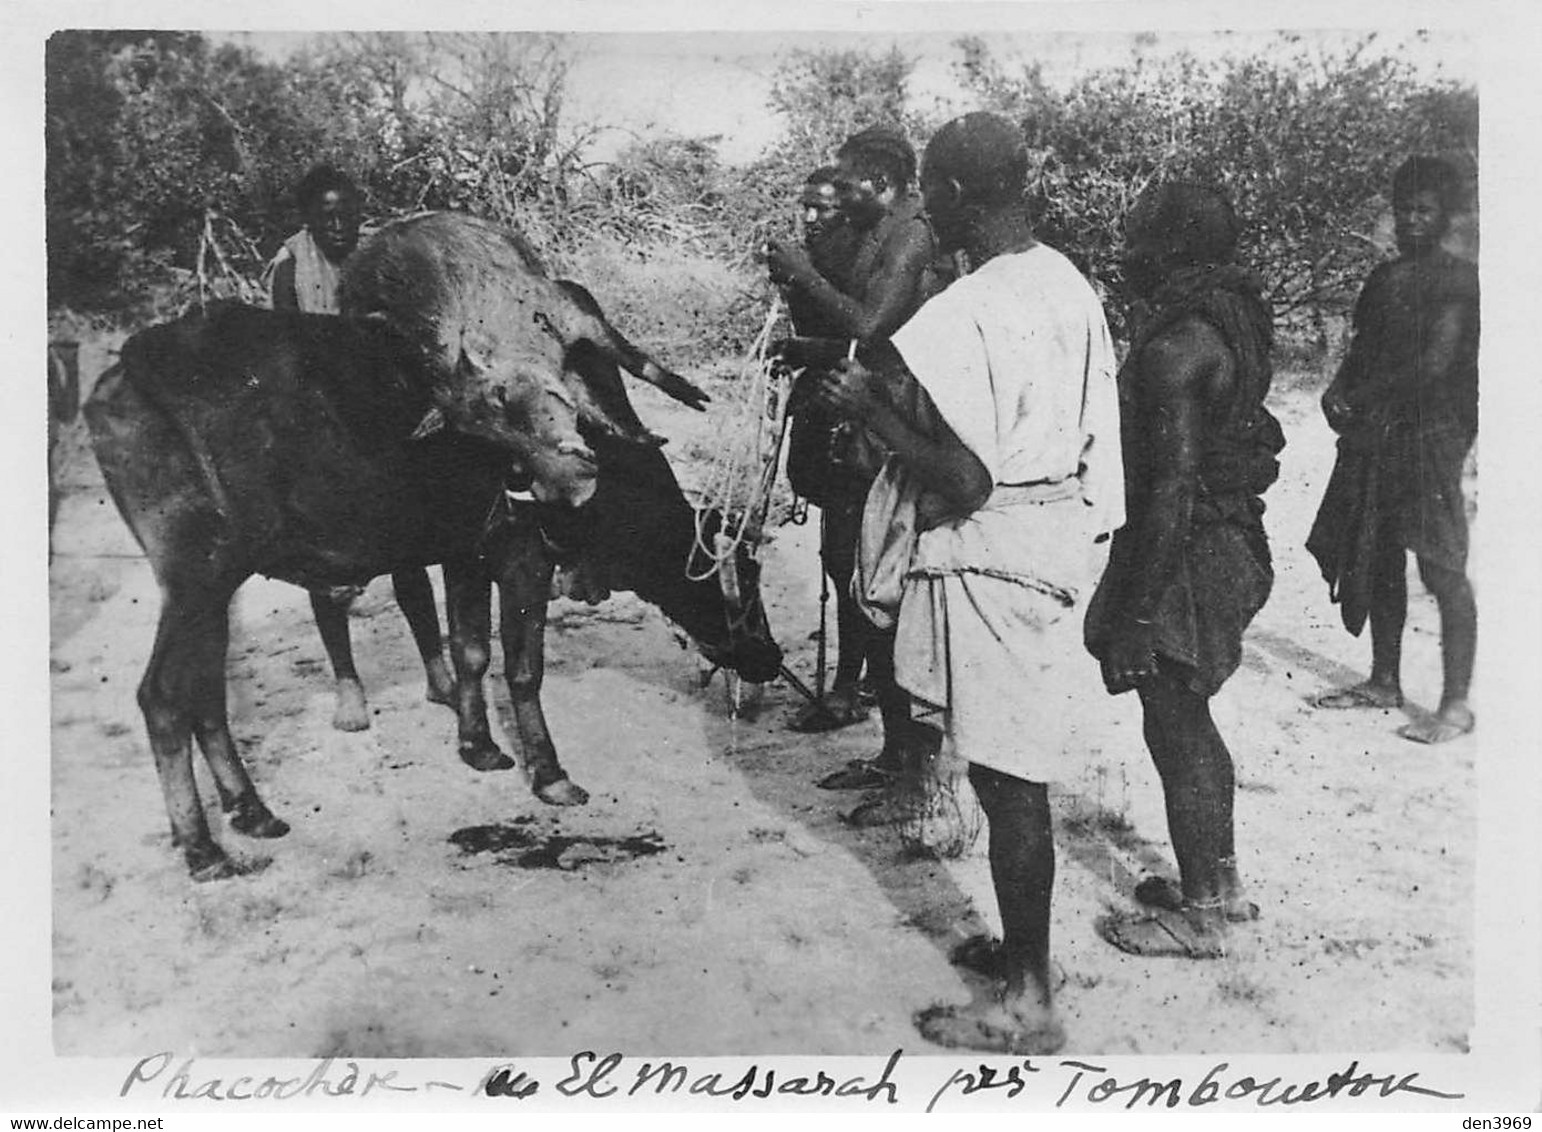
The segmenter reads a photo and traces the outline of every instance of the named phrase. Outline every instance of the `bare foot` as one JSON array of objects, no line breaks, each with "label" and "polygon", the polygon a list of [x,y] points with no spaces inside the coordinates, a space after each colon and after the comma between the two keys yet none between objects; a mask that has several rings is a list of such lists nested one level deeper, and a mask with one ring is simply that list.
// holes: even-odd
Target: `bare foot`
[{"label": "bare foot", "polygon": [[1363,683],[1323,693],[1311,701],[1314,707],[1332,710],[1371,708],[1387,710],[1399,708],[1403,703],[1403,696],[1398,686],[1368,680]]},{"label": "bare foot", "polygon": [[788,725],[791,730],[802,733],[813,733],[834,730],[864,721],[868,715],[868,709],[860,704],[854,684],[832,688],[823,700],[805,705]]},{"label": "bare foot", "polygon": [[[1181,886],[1170,878],[1157,875],[1151,875],[1142,879],[1135,887],[1134,894],[1136,901],[1146,906],[1172,911],[1181,911],[1184,904]],[[1249,922],[1257,920],[1260,915],[1259,906],[1247,898],[1240,882],[1228,887],[1223,886],[1222,906],[1226,919],[1231,922]]]},{"label": "bare foot", "polygon": [[1067,1041],[1064,1028],[1052,1009],[1025,1002],[1010,1007],[1003,1003],[989,1002],[964,1005],[935,1005],[917,1014],[914,1020],[923,1037],[939,1045],[1022,1056],[1044,1056],[1058,1052]]},{"label": "bare foot", "polygon": [[1434,715],[1399,728],[1398,734],[1407,739],[1424,744],[1438,744],[1447,742],[1469,733],[1475,729],[1475,717],[1464,701],[1456,701],[1443,707]]},{"label": "bare foot", "polygon": [[336,684],[336,704],[332,722],[335,729],[343,731],[361,731],[370,728],[370,723],[365,696],[361,683],[356,679],[339,679]]},{"label": "bare foot", "polygon": [[1100,937],[1123,952],[1144,957],[1170,957],[1196,959],[1214,959],[1224,957],[1227,951],[1227,934],[1219,900],[1213,907],[1199,908],[1190,904],[1181,912],[1161,912],[1144,916],[1121,913],[1110,914],[1096,922],[1095,929]]},{"label": "bare foot", "polygon": [[[997,982],[1005,983],[1010,978],[1010,971],[1004,946],[1000,940],[985,934],[969,937],[951,950],[948,957],[951,964]],[[1058,960],[1051,960],[1051,989],[1057,993],[1064,988],[1069,978],[1067,971]]]}]

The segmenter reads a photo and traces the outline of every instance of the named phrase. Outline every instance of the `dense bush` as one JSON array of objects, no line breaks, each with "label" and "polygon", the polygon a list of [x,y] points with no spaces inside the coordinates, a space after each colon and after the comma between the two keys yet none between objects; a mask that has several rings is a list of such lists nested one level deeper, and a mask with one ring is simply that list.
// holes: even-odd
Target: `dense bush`
[{"label": "dense bush", "polygon": [[1127,64],[1089,72],[1062,91],[1053,90],[1034,66],[1010,76],[980,40],[961,41],[960,75],[985,105],[1018,120],[1042,163],[1035,199],[1043,238],[1066,251],[1111,292],[1120,288],[1117,258],[1122,219],[1141,188],[1155,178],[1184,178],[1225,188],[1247,224],[1243,256],[1266,277],[1279,314],[1341,314],[1372,265],[1384,252],[1385,195],[1393,167],[1411,152],[1442,152],[1474,175],[1477,152],[1477,98],[1471,88],[1421,78],[1399,53],[1375,50],[1372,38],[1341,51],[1313,52],[1296,37],[1284,36],[1272,50],[1203,60],[1187,52],[1152,60],[1136,53]]},{"label": "dense bush", "polygon": [[[289,187],[308,165],[326,159],[357,175],[373,222],[424,208],[461,208],[521,227],[558,269],[588,282],[620,324],[657,347],[699,358],[743,348],[758,329],[769,293],[753,254],[766,235],[788,231],[796,187],[850,132],[878,122],[900,125],[920,144],[934,125],[912,103],[913,60],[896,51],[792,51],[774,76],[768,105],[784,129],[762,157],[745,167],[725,166],[711,140],[664,134],[642,138],[608,163],[589,160],[594,131],[565,119],[566,47],[553,36],[356,34],[328,37],[280,64],[191,33],[69,31],[52,36],[45,51],[49,303],[98,310],[137,304],[171,284],[185,298],[219,263],[198,254],[212,235],[231,273],[249,280],[297,223]],[[959,75],[977,104],[1018,120],[1041,163],[1033,200],[1042,236],[1072,256],[1114,296],[1121,219],[1140,188],[1155,176],[1208,180],[1229,189],[1250,223],[1246,255],[1265,273],[1281,310],[1320,319],[1341,312],[1373,261],[1385,251],[1385,185],[1395,163],[1410,151],[1450,152],[1475,169],[1478,108],[1473,90],[1419,75],[1398,50],[1373,43],[1322,54],[1288,38],[1264,51],[1213,59],[1143,53],[1054,89],[1033,66],[1009,69],[979,40],[959,41]]]}]

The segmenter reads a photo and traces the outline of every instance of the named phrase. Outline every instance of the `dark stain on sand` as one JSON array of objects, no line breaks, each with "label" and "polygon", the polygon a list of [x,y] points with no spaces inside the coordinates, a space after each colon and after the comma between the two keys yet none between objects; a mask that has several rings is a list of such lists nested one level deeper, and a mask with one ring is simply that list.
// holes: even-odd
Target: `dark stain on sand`
[{"label": "dark stain on sand", "polygon": [[646,831],[625,837],[564,834],[554,829],[534,828],[534,818],[520,817],[508,822],[467,827],[454,832],[448,839],[465,855],[492,854],[498,864],[520,868],[542,868],[570,871],[596,864],[614,864],[660,853],[669,848],[656,832]]}]

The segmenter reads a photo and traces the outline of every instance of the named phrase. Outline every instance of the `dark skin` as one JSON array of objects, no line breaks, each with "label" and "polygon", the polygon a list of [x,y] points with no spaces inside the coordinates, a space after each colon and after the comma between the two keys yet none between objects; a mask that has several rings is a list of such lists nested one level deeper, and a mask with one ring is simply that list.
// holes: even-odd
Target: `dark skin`
[{"label": "dark skin", "polygon": [[[358,244],[359,218],[357,203],[350,194],[338,189],[329,189],[305,210],[305,223],[318,247],[330,262],[340,265]],[[293,259],[286,259],[275,268],[272,286],[272,303],[276,310],[299,310],[295,286],[295,263]]]},{"label": "dark skin", "polygon": [[[1004,929],[994,967],[999,982],[997,1003],[933,1008],[922,1017],[923,1029],[932,1039],[950,1045],[973,1045],[981,1030],[1012,1034],[1018,1050],[1053,1053],[1065,1036],[1054,1010],[1050,965],[1050,915],[1055,859],[1047,785],[1010,776],[971,760],[969,777],[987,819],[991,876]],[[896,352],[885,344],[861,352],[860,361],[844,362],[821,380],[814,393],[822,404],[857,421],[882,439],[923,485],[922,525],[948,514],[965,515],[986,503],[995,485],[989,471],[941,420],[934,432],[923,432],[912,417],[895,406],[927,400]],[[927,210],[943,249],[967,251],[972,263],[983,264],[996,255],[1026,250],[1036,243],[1026,217],[1018,207],[1004,203],[970,204],[962,186],[944,168],[929,170],[921,182]],[[937,419],[935,411],[916,414]]]},{"label": "dark skin", "polygon": [[[901,238],[886,242],[859,297],[844,294],[819,273],[802,245],[769,240],[765,253],[772,280],[780,285],[795,287],[850,337],[866,343],[890,335],[913,311],[923,274],[934,254],[929,239],[919,225],[911,225]],[[847,158],[839,162],[843,180],[837,187],[846,221],[864,232],[875,227],[901,197],[901,190],[889,184],[881,175],[865,174]]]},{"label": "dark skin", "polygon": [[[1194,318],[1182,320],[1144,346],[1136,360],[1135,411],[1150,457],[1148,488],[1129,502],[1132,514],[1116,538],[1111,569],[1124,569],[1135,582],[1126,592],[1103,664],[1110,691],[1135,688],[1142,702],[1144,738],[1163,783],[1170,836],[1179,868],[1186,917],[1199,938],[1220,936],[1228,906],[1242,906],[1242,895],[1234,864],[1233,807],[1235,784],[1232,758],[1211,717],[1208,698],[1192,691],[1155,651],[1153,616],[1178,567],[1192,530],[1207,407],[1230,399],[1236,386],[1235,359],[1220,334],[1208,322]],[[1152,244],[1135,235],[1126,254],[1134,269],[1126,274],[1145,290],[1181,264],[1165,257]],[[1125,935],[1138,934],[1147,926],[1135,920],[1122,930]]]},{"label": "dark skin", "polygon": [[818,182],[805,185],[801,199],[803,238],[805,242],[819,238],[825,230],[840,221],[840,204],[837,186],[832,182]]},{"label": "dark skin", "polygon": [[[855,296],[844,293],[817,271],[804,246],[771,241],[766,245],[766,257],[772,281],[796,289],[845,337],[864,343],[880,340],[893,333],[916,310],[925,272],[935,253],[930,236],[922,225],[910,224],[884,242],[865,280],[857,280]],[[884,744],[877,761],[885,771],[899,771],[907,779],[918,778],[921,754],[936,742],[933,734],[923,732],[910,720],[908,698],[893,680],[892,636],[880,635],[870,640],[866,659],[875,684],[884,727]],[[835,186],[845,222],[866,233],[876,228],[901,199],[904,187],[891,184],[883,175],[864,168],[848,154],[838,160],[839,179]]]},{"label": "dark skin", "polygon": [[[1430,329],[1413,370],[1420,384],[1408,381],[1408,369],[1388,367],[1377,373],[1376,360],[1356,351],[1354,343],[1338,375],[1322,396],[1322,408],[1330,426],[1340,433],[1360,425],[1378,409],[1454,380],[1471,313],[1463,303],[1449,303],[1431,313]],[[1441,626],[1443,690],[1437,714],[1399,729],[1403,736],[1424,743],[1443,743],[1471,731],[1476,723],[1468,699],[1476,649],[1477,615],[1472,587],[1464,573],[1416,555],[1421,580],[1437,602]],[[1406,551],[1390,535],[1377,548],[1369,615],[1372,643],[1372,670],[1368,681],[1318,697],[1318,706],[1394,708],[1402,704],[1401,674],[1402,637],[1407,615]],[[1407,193],[1394,200],[1394,222],[1400,257],[1393,270],[1412,271],[1421,258],[1435,254],[1450,226],[1450,216],[1435,191]],[[1350,388],[1349,376],[1358,372],[1369,372],[1369,377]]]},{"label": "dark skin", "polygon": [[[855,526],[860,520],[860,504],[842,509],[821,508],[821,556],[825,571],[833,585],[836,601],[837,638],[840,645],[832,686],[823,704],[809,704],[809,719],[821,711],[833,711],[837,719],[856,721],[867,714],[860,706],[859,680],[870,650],[870,627],[849,587],[855,568]],[[805,184],[800,200],[802,233],[805,246],[811,248],[846,223],[841,207],[840,192],[834,181],[818,181]]]}]

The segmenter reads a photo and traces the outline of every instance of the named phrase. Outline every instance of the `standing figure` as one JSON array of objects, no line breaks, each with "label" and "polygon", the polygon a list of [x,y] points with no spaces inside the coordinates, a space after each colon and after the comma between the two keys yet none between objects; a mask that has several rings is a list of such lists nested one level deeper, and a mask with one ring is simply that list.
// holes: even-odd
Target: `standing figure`
[{"label": "standing figure", "polygon": [[1411,550],[1439,610],[1444,687],[1436,715],[1402,726],[1398,734],[1421,743],[1442,743],[1474,730],[1475,716],[1467,703],[1476,649],[1476,606],[1466,569],[1468,533],[1461,483],[1463,464],[1476,436],[1479,285],[1476,267],[1440,246],[1462,204],[1462,185],[1455,167],[1442,159],[1419,156],[1408,158],[1393,175],[1392,192],[1398,258],[1373,270],[1357,302],[1350,351],[1321,400],[1325,417],[1339,435],[1337,460],[1307,544],[1341,609],[1344,626],[1356,637],[1369,618],[1373,663],[1368,681],[1319,696],[1317,707],[1394,709],[1402,706],[1401,645],[1407,610],[1406,553]]},{"label": "standing figure", "polygon": [[[965,252],[976,269],[930,300],[888,343],[876,343],[820,380],[821,401],[869,428],[892,452],[869,499],[859,568],[863,578],[897,580],[886,598],[868,585],[866,599],[885,601],[896,622],[896,676],[904,691],[941,715],[987,817],[989,864],[1004,933],[998,944],[979,939],[954,954],[954,962],[981,970],[995,980],[998,1000],[972,1006],[935,1006],[916,1016],[922,1035],[940,1044],[1031,1055],[1052,1053],[1064,1043],[1050,973],[1050,913],[1055,861],[1047,783],[1079,771],[1074,733],[1094,664],[1080,647],[1081,612],[1105,561],[1108,535],[1124,521],[1114,354],[1101,305],[1091,286],[1060,253],[1034,240],[1024,198],[1029,156],[1019,129],[996,115],[976,112],[944,125],[927,146],[921,186],[941,246]],[[892,502],[886,529],[878,532],[885,498]]]},{"label": "standing figure", "polygon": [[[850,136],[837,153],[841,214],[858,237],[847,288],[843,290],[824,276],[804,248],[772,242],[766,251],[772,278],[787,290],[790,303],[819,320],[832,338],[865,343],[882,340],[904,325],[937,286],[935,270],[938,254],[931,228],[923,214],[921,198],[911,190],[916,170],[915,152],[900,132],[879,125]],[[883,746],[875,758],[858,760],[820,781],[821,787],[839,790],[885,788],[885,793],[857,807],[847,819],[857,826],[876,825],[903,819],[918,791],[925,762],[936,750],[939,739],[936,730],[911,719],[909,699],[894,681],[892,633],[865,630],[867,669],[874,686],[883,725]],[[861,508],[833,508],[824,531],[827,554],[855,554]],[[853,488],[864,496],[878,465],[860,436],[852,431],[840,443],[848,445],[841,459],[863,482]]]},{"label": "standing figure", "polygon": [[1284,435],[1263,402],[1271,383],[1272,314],[1256,276],[1233,262],[1240,226],[1228,201],[1217,191],[1191,184],[1159,183],[1142,192],[1127,220],[1124,273],[1132,291],[1149,306],[1119,377],[1128,523],[1115,536],[1108,569],[1088,610],[1085,631],[1088,649],[1099,658],[1109,693],[1139,692],[1145,740],[1161,779],[1180,885],[1152,876],[1136,887],[1136,898],[1158,910],[1146,916],[1112,915],[1097,925],[1103,938],[1131,954],[1213,958],[1224,954],[1228,921],[1255,919],[1259,910],[1243,896],[1236,865],[1233,826],[1235,779],[1232,758],[1210,715],[1210,699],[1241,663],[1243,631],[1270,595],[1273,573],[1260,496],[1277,478]]},{"label": "standing figure", "polygon": [[[274,309],[337,315],[340,310],[338,294],[341,266],[358,244],[360,223],[359,192],[350,177],[329,165],[316,165],[301,179],[294,192],[305,226],[285,242],[268,268],[270,300]],[[365,695],[353,660],[347,610],[359,591],[350,588],[309,594],[313,612],[335,674],[337,700],[332,724],[341,731],[367,730],[370,722]],[[425,667],[428,700],[452,705],[455,683],[443,654],[443,642],[432,585],[425,568],[402,569],[392,575],[395,598],[407,621]]]},{"label": "standing figure", "polygon": [[338,290],[342,263],[358,244],[360,222],[358,190],[349,176],[326,164],[312,167],[296,186],[295,195],[304,227],[286,240],[268,267],[270,300],[274,309],[326,314],[339,314]]},{"label": "standing figure", "polygon": [[[855,567],[855,535],[873,472],[856,448],[858,441],[849,427],[812,406],[797,403],[788,437],[787,472],[793,491],[820,509],[820,553],[822,569],[835,589],[839,653],[830,692],[819,701],[805,705],[789,725],[797,732],[829,731],[861,721],[868,715],[858,690],[873,632],[849,588]],[[833,166],[824,166],[811,173],[803,186],[800,202],[804,248],[818,273],[844,292],[850,288],[850,276],[860,235],[841,213],[839,196],[840,172]],[[813,303],[803,290],[788,285],[787,302],[794,332],[801,338],[838,339],[844,334],[842,322]]]}]

